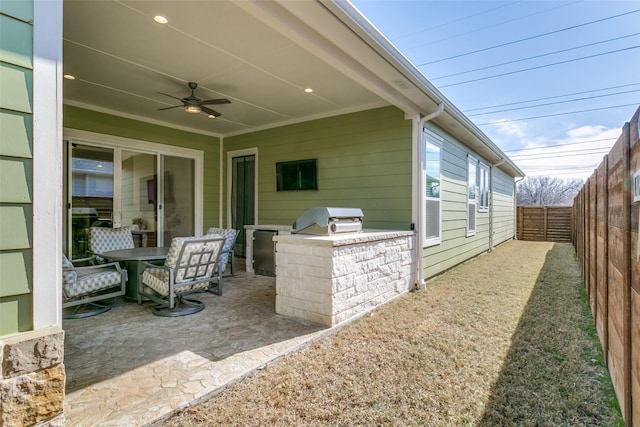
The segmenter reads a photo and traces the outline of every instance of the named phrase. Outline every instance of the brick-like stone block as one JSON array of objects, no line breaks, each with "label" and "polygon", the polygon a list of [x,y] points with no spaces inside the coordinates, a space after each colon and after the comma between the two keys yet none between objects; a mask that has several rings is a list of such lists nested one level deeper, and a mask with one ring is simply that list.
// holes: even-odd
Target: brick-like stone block
[{"label": "brick-like stone block", "polygon": [[0,341],[0,362],[2,367],[0,379],[5,378],[10,378],[61,364],[63,362],[64,348],[64,331],[57,328],[48,328],[6,338]]},{"label": "brick-like stone block", "polygon": [[22,375],[0,381],[0,425],[13,426],[32,425],[58,419],[63,412],[65,384],[65,372],[64,365],[60,364],[53,367]]}]

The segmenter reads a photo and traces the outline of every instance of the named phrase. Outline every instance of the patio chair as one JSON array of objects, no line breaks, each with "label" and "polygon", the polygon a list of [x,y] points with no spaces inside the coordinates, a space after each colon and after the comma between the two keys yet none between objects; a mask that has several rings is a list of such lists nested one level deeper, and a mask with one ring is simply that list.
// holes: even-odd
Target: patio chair
[{"label": "patio chair", "polygon": [[[71,319],[89,317],[103,313],[111,309],[113,303],[104,303],[103,300],[125,295],[126,273],[117,262],[96,265],[76,266],[63,254],[62,259],[63,295],[66,300],[63,304],[63,308],[76,307],[74,311],[64,316],[65,319]],[[75,260],[76,264],[90,262],[92,258]]]},{"label": "patio chair", "polygon": [[225,242],[220,260],[220,267],[223,273],[226,271],[227,264],[228,264],[230,258],[230,273],[225,275],[223,274],[223,277],[232,277],[234,274],[234,245],[238,235],[239,234],[237,230],[231,228],[227,229],[212,227],[207,230],[206,235],[217,235],[225,238]]},{"label": "patio chair", "polygon": [[105,260],[99,255],[105,252],[122,249],[129,249],[135,247],[132,234],[130,228],[114,228],[90,227],[87,234],[89,239],[88,243],[89,253],[95,256],[98,262],[102,262]]},{"label": "patio chair", "polygon": [[211,288],[214,282],[221,294],[222,280],[221,268],[217,268],[225,240],[216,236],[205,236],[203,237],[177,237],[172,240],[164,265],[160,266],[150,263],[143,263],[144,269],[138,291],[140,298],[145,297],[160,304],[153,309],[154,315],[172,317],[192,314],[203,310],[205,306],[201,301],[185,298],[186,295]]}]

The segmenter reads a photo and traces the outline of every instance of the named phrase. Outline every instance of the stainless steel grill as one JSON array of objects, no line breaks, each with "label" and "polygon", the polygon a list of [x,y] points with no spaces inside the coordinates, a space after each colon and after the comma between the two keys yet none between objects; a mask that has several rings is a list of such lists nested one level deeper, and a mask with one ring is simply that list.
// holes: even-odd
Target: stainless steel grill
[{"label": "stainless steel grill", "polygon": [[292,233],[319,235],[330,235],[340,233],[356,233],[362,231],[362,221],[363,213],[361,209],[357,208],[316,207],[310,209],[297,219],[293,224]]}]

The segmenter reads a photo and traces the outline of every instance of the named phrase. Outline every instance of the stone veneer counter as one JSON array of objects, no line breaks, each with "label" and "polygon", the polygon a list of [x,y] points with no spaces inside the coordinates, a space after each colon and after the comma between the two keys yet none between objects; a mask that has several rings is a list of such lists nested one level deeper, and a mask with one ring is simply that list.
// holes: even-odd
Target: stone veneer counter
[{"label": "stone veneer counter", "polygon": [[360,233],[349,233],[324,236],[295,234],[275,236],[276,248],[276,312],[283,315],[301,318],[329,326],[334,326],[373,309],[415,288],[415,235],[414,231],[365,230]]}]

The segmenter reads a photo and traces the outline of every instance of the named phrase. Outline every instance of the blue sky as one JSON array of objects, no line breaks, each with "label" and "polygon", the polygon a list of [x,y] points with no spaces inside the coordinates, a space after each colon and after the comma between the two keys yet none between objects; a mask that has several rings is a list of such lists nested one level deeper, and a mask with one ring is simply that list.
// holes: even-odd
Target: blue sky
[{"label": "blue sky", "polygon": [[550,175],[565,179],[589,177],[621,133],[621,129],[640,105],[640,1],[550,1],[500,1],[352,0],[353,4],[464,113],[529,175]]}]

